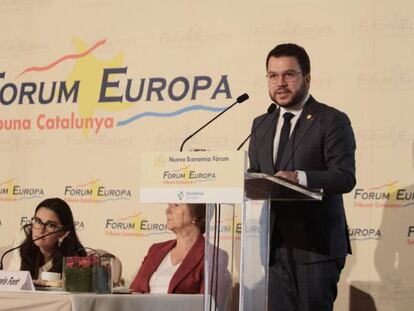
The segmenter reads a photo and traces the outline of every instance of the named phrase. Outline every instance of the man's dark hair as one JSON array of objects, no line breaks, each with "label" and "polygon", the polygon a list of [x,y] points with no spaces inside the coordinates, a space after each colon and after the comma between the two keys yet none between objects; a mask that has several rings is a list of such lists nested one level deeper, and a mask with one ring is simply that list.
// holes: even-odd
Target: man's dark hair
[{"label": "man's dark hair", "polygon": [[310,74],[310,60],[308,55],[304,48],[295,44],[291,43],[287,43],[278,45],[270,51],[267,57],[266,62],[266,70],[267,70],[270,57],[295,57],[297,60],[303,74]]}]

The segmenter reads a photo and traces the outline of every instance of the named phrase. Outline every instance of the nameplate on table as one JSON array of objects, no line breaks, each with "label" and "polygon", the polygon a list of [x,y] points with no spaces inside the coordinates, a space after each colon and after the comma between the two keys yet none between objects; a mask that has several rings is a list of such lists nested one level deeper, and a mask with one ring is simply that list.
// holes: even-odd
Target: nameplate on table
[{"label": "nameplate on table", "polygon": [[33,291],[35,290],[30,273],[31,272],[25,271],[8,271],[0,270],[0,291],[18,291],[22,290]]}]

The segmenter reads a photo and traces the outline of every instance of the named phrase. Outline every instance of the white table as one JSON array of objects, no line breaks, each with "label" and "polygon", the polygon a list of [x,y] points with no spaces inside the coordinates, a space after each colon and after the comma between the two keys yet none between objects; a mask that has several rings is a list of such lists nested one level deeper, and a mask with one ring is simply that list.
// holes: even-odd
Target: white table
[{"label": "white table", "polygon": [[34,292],[23,291],[19,292],[0,292],[0,311],[16,311],[20,310],[41,311],[104,311],[135,310],[144,311],[148,310],[155,311],[190,311],[203,310],[203,295],[180,295],[176,294],[172,295],[135,294],[131,295],[117,294],[108,295],[90,294],[74,294],[63,292],[44,292],[38,291]]}]

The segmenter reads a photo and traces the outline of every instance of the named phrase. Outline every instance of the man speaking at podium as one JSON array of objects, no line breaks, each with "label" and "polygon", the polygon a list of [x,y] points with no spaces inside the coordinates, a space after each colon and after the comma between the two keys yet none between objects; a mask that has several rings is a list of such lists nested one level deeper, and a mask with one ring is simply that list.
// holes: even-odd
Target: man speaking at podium
[{"label": "man speaking at podium", "polygon": [[256,118],[253,123],[253,131],[249,147],[250,171],[264,173],[285,178],[310,188],[322,189],[324,195],[322,201],[273,202],[270,215],[270,244],[268,302],[269,310],[284,310],[317,311],[332,310],[337,293],[337,283],[347,255],[350,251],[350,247],[342,195],[352,190],[356,184],[355,175],[355,140],[350,121],[347,115],[331,107],[316,101],[309,93],[311,79],[309,57],[303,48],[295,44],[280,44],[269,52],[266,62],[268,85],[270,98],[280,107],[267,118],[263,115]]}]

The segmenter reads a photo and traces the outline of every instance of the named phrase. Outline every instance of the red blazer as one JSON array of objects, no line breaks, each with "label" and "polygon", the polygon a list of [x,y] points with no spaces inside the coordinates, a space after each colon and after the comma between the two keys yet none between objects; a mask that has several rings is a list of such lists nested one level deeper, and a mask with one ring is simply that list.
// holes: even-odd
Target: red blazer
[{"label": "red blazer", "polygon": [[[169,284],[168,293],[185,294],[197,294],[204,293],[204,259],[205,239],[201,234],[190,250],[173,276]],[[143,261],[139,271],[132,283],[131,282],[130,288],[135,292],[148,293],[150,292],[149,281],[152,275],[157,269],[165,257],[173,248],[176,244],[176,239],[164,242],[155,244],[152,245]]]}]

